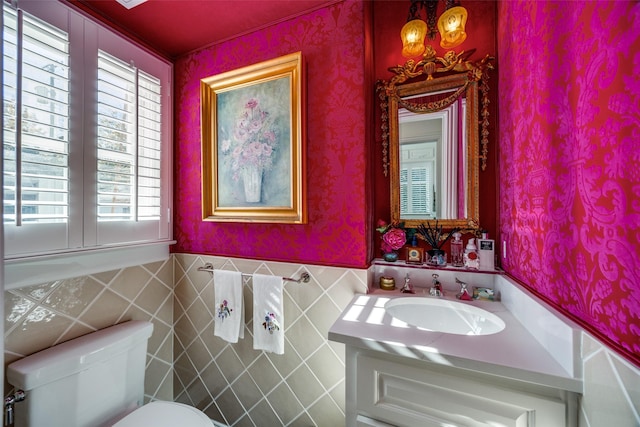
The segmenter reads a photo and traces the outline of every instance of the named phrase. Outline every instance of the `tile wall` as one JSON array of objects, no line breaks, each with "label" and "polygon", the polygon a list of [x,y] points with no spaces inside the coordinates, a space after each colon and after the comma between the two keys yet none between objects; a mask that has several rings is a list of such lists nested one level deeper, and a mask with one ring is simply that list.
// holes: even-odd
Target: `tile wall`
[{"label": "tile wall", "polygon": [[[5,350],[4,357],[5,366],[18,359],[51,346],[105,327],[129,320],[146,320],[154,323],[154,330],[149,342],[145,384],[145,399],[173,400],[173,258],[164,262],[154,263],[64,280],[50,282],[8,291],[4,295],[5,308],[4,337]],[[5,384],[5,396],[13,388]]]},{"label": "tile wall", "polygon": [[[367,271],[188,255],[173,255],[168,261],[46,283],[5,292],[5,364],[50,346],[126,320],[148,320],[154,323],[154,332],[150,341],[145,389],[145,399],[175,400],[201,408],[213,419],[233,426],[337,426],[344,425],[344,350],[342,344],[327,342],[327,330],[356,292],[366,292]],[[285,355],[273,355],[252,350],[251,321],[245,324],[245,339],[236,344],[229,344],[213,336],[213,286],[211,274],[196,270],[206,262],[211,262],[217,268],[298,278],[305,271],[311,275],[311,282],[303,284],[289,283],[285,286]],[[252,319],[252,282],[249,276],[245,280],[246,319]],[[5,383],[5,396],[12,387]]]},{"label": "tile wall", "polygon": [[[202,408],[212,418],[232,426],[344,426],[344,356],[342,345],[326,341],[327,330],[355,293],[366,291],[367,271],[178,254],[166,261],[38,285],[5,292],[5,364],[42,349],[95,330],[130,319],[152,321],[155,330],[150,341],[145,389],[145,399],[177,400]],[[286,352],[282,357],[252,350],[250,321],[245,326],[245,339],[237,344],[229,344],[213,336],[212,282],[210,273],[196,271],[204,262],[212,262],[216,268],[297,277],[304,271],[310,272],[311,280],[308,284],[289,283],[285,287]],[[630,364],[585,332],[582,346],[584,389],[580,407],[580,427],[640,426],[640,369]],[[245,283],[246,318],[251,319],[252,282],[247,276]],[[5,395],[12,389],[5,383]]]},{"label": "tile wall", "polygon": [[588,333],[583,333],[582,342],[582,350],[584,385],[584,392],[580,402],[579,427],[607,427],[611,426],[622,427],[640,427],[640,369],[632,365],[592,337]]},{"label": "tile wall", "polygon": [[[175,255],[175,301],[174,310],[175,332],[174,346],[175,364],[174,388],[176,400],[199,407],[213,419],[234,426],[344,426],[344,345],[327,341],[328,330],[355,293],[366,292],[367,271],[304,265],[188,255]],[[245,338],[236,344],[229,344],[213,335],[213,283],[211,274],[196,270],[207,262],[213,263],[213,268],[297,278],[305,271],[312,277],[309,283],[286,283],[284,290],[285,355],[277,355],[253,350],[252,335],[252,282],[250,277],[244,277],[245,319]]]}]

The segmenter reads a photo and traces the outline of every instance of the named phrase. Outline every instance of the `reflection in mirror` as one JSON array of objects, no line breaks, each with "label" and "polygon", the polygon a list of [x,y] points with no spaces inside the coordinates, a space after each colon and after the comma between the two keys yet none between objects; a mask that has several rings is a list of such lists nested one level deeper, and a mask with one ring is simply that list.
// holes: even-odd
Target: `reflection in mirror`
[{"label": "reflection in mirror", "polygon": [[[414,228],[420,224],[438,221],[445,228],[477,229],[479,225],[478,184],[480,167],[484,169],[487,157],[488,131],[488,83],[487,70],[492,68],[490,55],[478,62],[465,61],[469,54],[449,52],[443,57],[437,57],[431,48],[418,63],[410,60],[404,65],[390,68],[396,75],[388,81],[379,81],[377,89],[381,102],[382,113],[383,163],[385,175],[390,174],[391,222],[404,222],[405,227]],[[426,76],[426,80],[404,83],[420,76]],[[433,74],[447,72],[444,77],[433,78]],[[483,93],[480,106],[479,92]]]},{"label": "reflection in mirror", "polygon": [[400,221],[415,219],[454,219],[467,217],[465,198],[458,196],[465,194],[466,170],[465,166],[466,142],[464,135],[464,120],[465,98],[460,98],[452,105],[440,111],[423,114],[413,113],[404,108],[399,109],[398,114],[399,127],[398,132],[400,150],[399,161],[400,209]]}]

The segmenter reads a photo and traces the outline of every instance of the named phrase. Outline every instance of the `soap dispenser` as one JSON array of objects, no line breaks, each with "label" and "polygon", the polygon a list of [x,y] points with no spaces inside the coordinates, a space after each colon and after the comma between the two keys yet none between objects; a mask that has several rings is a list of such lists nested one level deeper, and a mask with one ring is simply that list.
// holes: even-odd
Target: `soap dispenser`
[{"label": "soap dispenser", "polygon": [[463,243],[461,239],[461,232],[456,232],[452,234],[454,239],[450,242],[451,250],[451,262],[454,267],[464,267],[464,254]]},{"label": "soap dispenser", "polygon": [[464,266],[469,269],[475,270],[479,270],[479,260],[477,248],[475,244],[475,238],[471,238],[468,242],[464,254]]}]

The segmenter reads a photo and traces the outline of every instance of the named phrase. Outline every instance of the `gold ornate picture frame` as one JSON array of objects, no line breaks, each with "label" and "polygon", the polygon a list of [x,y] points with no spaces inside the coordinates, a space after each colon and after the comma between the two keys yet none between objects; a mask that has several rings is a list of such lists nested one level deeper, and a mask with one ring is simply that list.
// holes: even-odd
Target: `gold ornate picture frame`
[{"label": "gold ornate picture frame", "polygon": [[301,51],[267,61],[202,79],[200,87],[201,94],[202,150],[202,212],[204,221],[298,223],[307,223],[306,190],[306,148],[304,114],[305,99],[303,58]]}]

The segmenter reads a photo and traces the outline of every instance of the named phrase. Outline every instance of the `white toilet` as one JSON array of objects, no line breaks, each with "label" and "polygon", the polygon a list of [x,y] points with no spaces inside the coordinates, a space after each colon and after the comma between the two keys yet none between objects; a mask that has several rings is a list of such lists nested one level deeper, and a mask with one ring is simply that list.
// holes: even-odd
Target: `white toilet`
[{"label": "white toilet", "polygon": [[212,427],[213,423],[204,413],[188,405],[171,402],[156,401],[143,405],[144,383],[147,343],[153,329],[152,323],[141,321],[129,321],[82,336],[26,357],[10,364],[7,369],[7,379],[10,384],[26,392],[25,400],[15,404],[14,415],[15,427],[96,427],[100,426],[129,427]]}]

